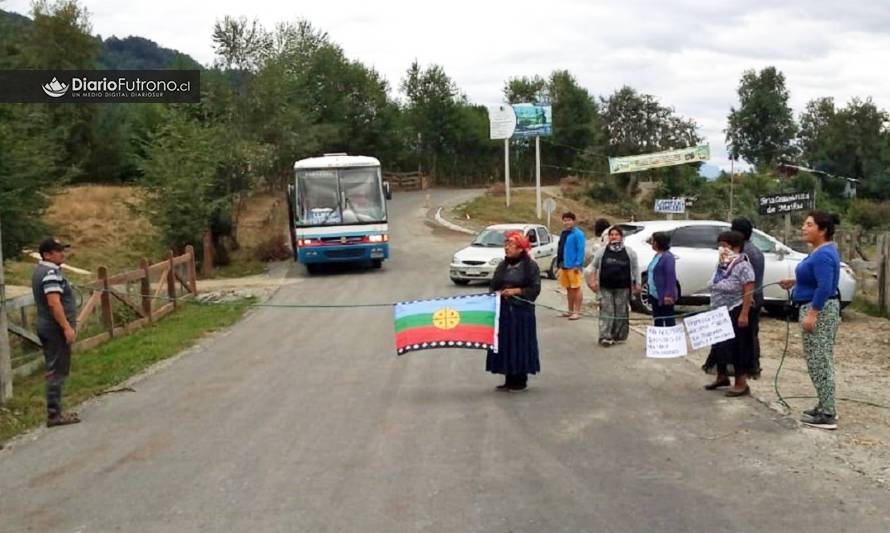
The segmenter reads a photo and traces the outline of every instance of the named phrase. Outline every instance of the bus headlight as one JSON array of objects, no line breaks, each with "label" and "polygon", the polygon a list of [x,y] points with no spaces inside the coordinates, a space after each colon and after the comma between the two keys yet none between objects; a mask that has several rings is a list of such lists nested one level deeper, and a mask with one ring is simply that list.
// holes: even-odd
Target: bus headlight
[{"label": "bus headlight", "polygon": [[380,235],[372,235],[368,236],[368,241],[372,243],[378,243],[387,242],[388,240],[388,236],[384,234]]}]

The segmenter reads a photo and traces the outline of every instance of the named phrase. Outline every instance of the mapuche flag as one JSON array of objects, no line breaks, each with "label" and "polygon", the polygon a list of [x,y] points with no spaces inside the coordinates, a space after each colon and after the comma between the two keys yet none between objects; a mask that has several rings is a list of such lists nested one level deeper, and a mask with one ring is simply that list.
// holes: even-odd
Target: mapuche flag
[{"label": "mapuche flag", "polygon": [[500,308],[500,297],[494,293],[396,303],[395,308],[395,338],[398,355],[411,351],[436,348],[452,348],[491,349],[497,351],[498,323]]}]

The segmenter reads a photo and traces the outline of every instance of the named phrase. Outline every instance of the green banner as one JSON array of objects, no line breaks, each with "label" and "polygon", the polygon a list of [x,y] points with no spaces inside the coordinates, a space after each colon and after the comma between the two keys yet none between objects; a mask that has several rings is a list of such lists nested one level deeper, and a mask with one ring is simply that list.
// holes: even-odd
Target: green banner
[{"label": "green banner", "polygon": [[705,161],[709,159],[710,155],[709,145],[704,144],[693,147],[634,156],[609,158],[610,173],[613,174],[640,171],[655,168]]}]

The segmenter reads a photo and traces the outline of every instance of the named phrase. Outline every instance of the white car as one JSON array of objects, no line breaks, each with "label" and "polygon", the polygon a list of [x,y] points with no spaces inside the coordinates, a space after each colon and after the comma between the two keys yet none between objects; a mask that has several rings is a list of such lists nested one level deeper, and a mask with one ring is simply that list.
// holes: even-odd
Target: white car
[{"label": "white car", "polygon": [[[634,310],[649,313],[650,307],[645,297],[647,290],[646,277],[648,264],[655,254],[647,241],[654,232],[667,232],[671,234],[671,253],[675,256],[679,298],[680,304],[707,304],[710,299],[707,286],[713,275],[718,261],[717,238],[720,233],[730,229],[730,224],[720,221],[685,220],[681,221],[651,221],[624,223],[618,225],[625,231],[625,244],[637,252],[641,274],[643,294],[633,302]],[[779,312],[786,307],[787,292],[777,285],[771,285],[782,279],[793,278],[796,265],[807,256],[795,251],[764,232],[755,229],[751,238],[752,243],[763,252],[765,261],[764,285],[769,285],[764,290],[764,306],[767,311]],[[841,306],[845,306],[852,301],[856,290],[856,278],[850,266],[842,262],[839,286]]]},{"label": "white car", "polygon": [[455,284],[465,285],[474,280],[487,281],[491,279],[495,270],[504,257],[504,244],[506,232],[519,231],[528,237],[532,246],[530,253],[538,264],[542,273],[554,279],[556,274],[556,260],[558,244],[558,236],[552,235],[545,226],[536,224],[500,224],[487,227],[476,236],[470,245],[460,250],[453,256],[450,267],[450,278]]}]

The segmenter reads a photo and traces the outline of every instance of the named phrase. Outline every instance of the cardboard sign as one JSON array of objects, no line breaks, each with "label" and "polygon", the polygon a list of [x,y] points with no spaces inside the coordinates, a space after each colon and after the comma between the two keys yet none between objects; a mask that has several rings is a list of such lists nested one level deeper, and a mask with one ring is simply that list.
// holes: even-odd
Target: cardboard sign
[{"label": "cardboard sign", "polygon": [[646,356],[650,358],[670,358],[683,357],[687,355],[687,347],[684,326],[663,327],[647,326],[646,340],[647,348]]},{"label": "cardboard sign", "polygon": [[723,306],[717,309],[684,318],[684,324],[689,336],[693,349],[697,349],[712,345],[727,340],[733,339],[735,335],[727,307]]}]

